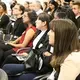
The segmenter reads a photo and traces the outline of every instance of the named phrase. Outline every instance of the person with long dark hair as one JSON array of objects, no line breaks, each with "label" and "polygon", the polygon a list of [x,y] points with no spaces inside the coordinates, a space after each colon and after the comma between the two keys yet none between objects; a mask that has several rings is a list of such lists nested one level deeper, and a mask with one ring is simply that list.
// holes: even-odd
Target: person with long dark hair
[{"label": "person with long dark hair", "polygon": [[0,2],[0,28],[5,29],[6,29],[6,27],[9,22],[9,18],[7,14],[7,8],[5,3],[4,2]]},{"label": "person with long dark hair", "polygon": [[[76,78],[80,73],[80,46],[78,38],[78,34],[76,25],[70,20],[68,19],[61,19],[57,20],[52,20],[50,23],[50,31],[48,32],[49,38],[49,44],[53,45],[54,47],[54,54],[51,61],[51,64],[56,71],[59,75],[58,74],[58,79],[56,80],[75,80]],[[54,80],[53,77],[52,79],[48,79],[50,80]]]}]

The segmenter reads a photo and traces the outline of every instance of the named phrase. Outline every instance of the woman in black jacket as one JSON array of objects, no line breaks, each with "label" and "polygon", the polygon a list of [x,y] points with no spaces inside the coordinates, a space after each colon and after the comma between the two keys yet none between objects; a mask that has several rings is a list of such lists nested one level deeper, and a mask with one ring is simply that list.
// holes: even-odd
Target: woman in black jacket
[{"label": "woman in black jacket", "polygon": [[9,18],[6,14],[7,12],[7,8],[5,3],[4,2],[0,2],[0,28],[5,29],[6,29],[6,27],[9,22]]}]

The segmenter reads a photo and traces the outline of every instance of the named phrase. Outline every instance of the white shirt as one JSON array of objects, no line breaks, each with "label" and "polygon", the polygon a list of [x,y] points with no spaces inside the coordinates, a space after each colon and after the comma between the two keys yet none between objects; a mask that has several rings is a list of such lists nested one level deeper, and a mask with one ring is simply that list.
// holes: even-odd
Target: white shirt
[{"label": "white shirt", "polygon": [[54,50],[54,47],[51,46],[50,51],[52,54]]},{"label": "white shirt", "polygon": [[36,46],[39,41],[46,31],[45,29],[45,31],[41,31],[41,33],[34,39],[33,44],[33,48],[34,50]]},{"label": "white shirt", "polygon": [[77,17],[76,15],[76,19],[80,16],[79,14]]},{"label": "white shirt", "polygon": [[43,11],[44,10],[40,9],[35,13],[38,15],[43,12]]}]

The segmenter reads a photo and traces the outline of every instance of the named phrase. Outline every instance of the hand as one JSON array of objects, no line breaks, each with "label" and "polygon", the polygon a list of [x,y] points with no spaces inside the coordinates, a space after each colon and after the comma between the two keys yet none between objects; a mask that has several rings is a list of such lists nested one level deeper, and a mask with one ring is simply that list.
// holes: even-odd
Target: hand
[{"label": "hand", "polygon": [[11,42],[9,42],[6,44],[13,45],[13,43]]},{"label": "hand", "polygon": [[50,56],[52,54],[49,52],[44,52],[43,55],[46,56]]},{"label": "hand", "polygon": [[14,41],[10,41],[9,43],[16,43]]}]

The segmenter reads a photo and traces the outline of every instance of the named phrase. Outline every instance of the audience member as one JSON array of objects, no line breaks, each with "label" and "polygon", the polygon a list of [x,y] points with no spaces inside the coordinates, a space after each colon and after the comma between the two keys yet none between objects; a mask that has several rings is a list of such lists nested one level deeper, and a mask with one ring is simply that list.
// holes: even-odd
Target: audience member
[{"label": "audience member", "polygon": [[12,0],[10,4],[10,5],[11,10],[17,3],[17,1],[16,0]]},{"label": "audience member", "polygon": [[50,14],[53,20],[54,16],[54,14],[55,10],[58,8],[58,3],[53,0],[54,1],[51,0],[49,3],[49,8],[47,10],[48,14]]},{"label": "audience member", "polygon": [[34,6],[33,2],[30,2],[29,4],[29,8],[30,10],[34,10]]},{"label": "audience member", "polygon": [[70,8],[58,7],[54,14],[54,19],[58,19],[62,18],[67,19],[65,18],[72,20],[76,25],[77,28],[77,21],[75,17],[75,15],[71,9]]},{"label": "audience member", "polygon": [[48,7],[48,3],[47,2],[43,2],[43,6],[42,7],[44,12],[46,12],[46,11]]},{"label": "audience member", "polygon": [[[76,26],[71,20],[65,19],[61,19],[57,20],[52,20],[50,23],[50,31],[48,32],[49,38],[49,44],[52,44],[54,47],[54,54],[52,58],[51,64],[56,71],[59,75],[57,80],[75,80],[78,75],[79,75],[80,71],[79,68],[80,70],[80,65],[79,67],[80,61],[80,46],[78,38],[77,30]],[[51,79],[49,80],[53,80],[55,79]]]},{"label": "audience member", "polygon": [[77,2],[73,3],[72,9],[76,17],[78,25],[78,30],[80,27],[80,2]]},{"label": "audience member", "polygon": [[58,4],[58,6],[61,6],[61,0],[56,0],[56,1]]},{"label": "audience member", "polygon": [[0,28],[5,29],[6,29],[6,27],[9,22],[9,17],[7,15],[7,8],[5,3],[4,2],[0,2]]},{"label": "audience member", "polygon": [[24,5],[25,9],[29,9],[29,2],[27,1],[25,1],[23,7]]},{"label": "audience member", "polygon": [[13,35],[18,37],[21,36],[21,35],[24,31],[26,29],[23,22],[22,18],[22,14],[23,14],[25,9],[23,5],[22,7],[22,5],[17,3],[13,8],[13,15],[15,16],[15,20],[12,32]]},{"label": "audience member", "polygon": [[67,8],[59,7],[58,7],[54,13],[54,19],[61,19],[62,18],[63,19],[67,18],[66,9]]},{"label": "audience member", "polygon": [[[6,43],[0,43],[0,51],[1,52],[0,55],[3,55],[3,56],[0,56],[0,61],[2,62],[0,64],[5,60],[7,56],[13,53],[15,54],[18,49],[20,49],[20,48],[24,48],[24,47],[32,47],[33,37],[34,37],[36,31],[36,27],[35,27],[35,21],[37,19],[37,14],[35,13],[35,11],[29,11],[29,12],[25,11],[24,15],[23,15],[23,21],[27,26],[26,26],[26,30],[23,32],[23,34],[22,34],[23,35],[16,39],[15,41],[13,41],[6,44]],[[1,57],[3,57],[1,58]],[[2,51],[2,52],[1,51]],[[1,60],[2,59],[2,60]],[[9,60],[10,61],[10,60]]]},{"label": "audience member", "polygon": [[74,2],[74,0],[70,0],[69,5],[72,9],[72,7]]},{"label": "audience member", "polygon": [[34,3],[33,1],[34,9],[34,10],[36,13],[38,15],[43,12],[41,3],[39,1],[35,1]]}]

